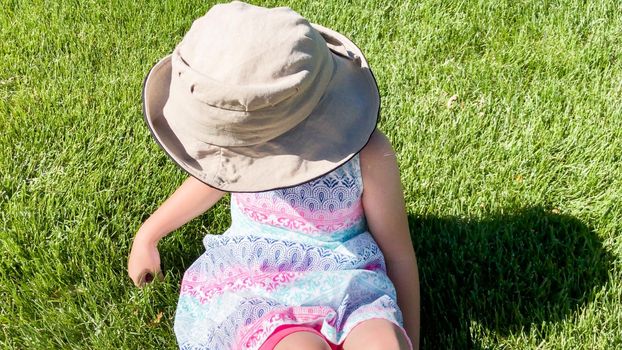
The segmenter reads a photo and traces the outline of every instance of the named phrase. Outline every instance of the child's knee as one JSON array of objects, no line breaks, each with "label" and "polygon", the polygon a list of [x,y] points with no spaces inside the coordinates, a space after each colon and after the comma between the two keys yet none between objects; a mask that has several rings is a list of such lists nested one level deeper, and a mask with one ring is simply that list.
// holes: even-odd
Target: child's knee
[{"label": "child's knee", "polygon": [[326,342],[323,338],[318,335],[311,332],[302,331],[296,332],[289,335],[284,338],[275,346],[274,350],[331,350],[330,346]]},{"label": "child's knee", "polygon": [[410,346],[403,331],[396,325],[384,319],[374,319],[365,321],[355,327],[348,336],[344,343],[344,350],[364,349],[369,350],[410,350]]}]

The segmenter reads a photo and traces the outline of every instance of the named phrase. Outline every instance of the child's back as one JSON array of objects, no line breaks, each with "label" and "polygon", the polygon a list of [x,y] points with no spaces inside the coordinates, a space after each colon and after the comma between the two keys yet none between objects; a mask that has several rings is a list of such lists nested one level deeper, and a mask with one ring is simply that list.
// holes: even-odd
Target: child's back
[{"label": "child's back", "polygon": [[312,326],[334,344],[341,343],[350,330],[359,322],[373,318],[383,318],[399,325],[402,321],[393,286],[386,275],[382,253],[367,229],[361,199],[363,187],[358,153],[345,164],[324,176],[297,186],[258,193],[232,193],[231,198],[232,225],[223,235],[205,235],[204,242],[206,252],[187,270],[183,279],[175,323],[175,329],[181,349],[199,347],[212,349],[257,348],[279,326],[285,324],[303,324]]}]

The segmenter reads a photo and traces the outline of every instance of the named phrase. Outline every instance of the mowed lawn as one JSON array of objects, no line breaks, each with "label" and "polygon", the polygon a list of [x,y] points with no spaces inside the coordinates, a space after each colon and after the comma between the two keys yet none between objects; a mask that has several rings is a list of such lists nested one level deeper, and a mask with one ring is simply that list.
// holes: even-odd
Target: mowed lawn
[{"label": "mowed lawn", "polygon": [[[398,154],[410,225],[421,276],[422,349],[622,349],[622,11],[619,0],[586,1],[572,0],[452,0],[370,1],[266,1],[255,4],[291,7],[312,21],[342,32],[364,50],[379,84],[383,104],[379,127],[390,137]],[[141,115],[141,82],[153,63],[170,52],[196,18],[207,12],[213,1],[0,1],[0,349],[175,349],[173,321],[182,273],[201,254],[203,234],[223,232],[230,223],[227,200],[162,240],[159,247],[166,279],[141,290],[134,287],[125,271],[131,238],[144,220],[188,177],[171,162],[152,139]]]}]

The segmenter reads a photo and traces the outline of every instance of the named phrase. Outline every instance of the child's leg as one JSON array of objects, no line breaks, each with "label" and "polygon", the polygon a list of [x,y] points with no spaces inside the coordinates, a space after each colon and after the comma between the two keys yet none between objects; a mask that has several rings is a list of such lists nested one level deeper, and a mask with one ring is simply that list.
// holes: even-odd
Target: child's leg
[{"label": "child's leg", "polygon": [[373,350],[410,350],[411,348],[404,332],[400,327],[387,320],[378,318],[374,318],[360,323],[353,328],[346,338],[343,344],[343,350],[356,350],[360,349]]},{"label": "child's leg", "polygon": [[259,350],[331,350],[331,346],[326,341],[320,332],[312,327],[303,325],[282,325],[277,328],[262,345]]},{"label": "child's leg", "polygon": [[320,336],[311,332],[307,331],[299,331],[290,334],[282,339],[274,348],[274,350],[331,350],[331,348],[327,342]]}]

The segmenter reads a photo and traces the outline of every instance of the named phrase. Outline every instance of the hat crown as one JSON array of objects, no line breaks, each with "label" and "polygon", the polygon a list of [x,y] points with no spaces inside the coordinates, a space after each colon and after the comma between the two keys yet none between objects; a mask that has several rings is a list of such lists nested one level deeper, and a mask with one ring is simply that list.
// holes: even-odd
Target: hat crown
[{"label": "hat crown", "polygon": [[[344,35],[320,25],[308,22],[289,9],[262,10],[237,2],[225,5],[218,5],[197,21],[175,50],[152,67],[143,84],[143,109],[145,120],[157,142],[180,167],[207,184],[226,191],[258,191],[293,186],[317,177],[344,163],[364,146],[376,126],[380,104],[377,84],[360,49]],[[250,15],[251,23],[243,19]]]},{"label": "hat crown", "polygon": [[281,102],[304,91],[314,80],[330,56],[326,42],[307,20],[291,9],[284,7],[268,9],[235,1],[229,4],[221,4],[213,7],[202,17],[196,20],[176,50],[180,60],[186,67],[180,70],[186,77],[197,98],[208,104],[225,109],[244,111],[252,111],[276,105]]}]

